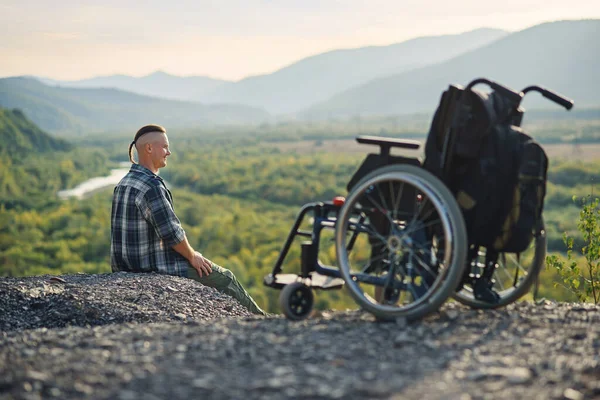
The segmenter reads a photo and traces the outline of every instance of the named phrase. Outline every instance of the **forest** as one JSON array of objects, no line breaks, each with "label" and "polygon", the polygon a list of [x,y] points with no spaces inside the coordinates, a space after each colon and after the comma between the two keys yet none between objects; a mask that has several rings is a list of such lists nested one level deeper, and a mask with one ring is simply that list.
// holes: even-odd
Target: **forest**
[{"label": "forest", "polygon": [[[161,174],[172,189],[175,209],[183,224],[192,245],[220,265],[232,270],[261,306],[276,313],[278,291],[262,286],[263,277],[270,272],[299,209],[305,202],[329,200],[338,195],[345,195],[347,182],[366,154],[376,148],[350,145],[357,134],[371,134],[425,140],[426,125],[422,120],[404,125],[398,120],[379,121],[357,120],[324,124],[297,123],[265,125],[242,129],[235,127],[168,131],[173,154]],[[82,199],[58,200],[57,190],[71,188],[90,177],[103,176],[127,159],[127,148],[132,134],[124,132],[82,137],[65,142],[54,142],[26,122],[15,123],[21,116],[4,112],[0,126],[3,135],[30,132],[17,140],[3,141],[0,162],[0,276],[20,276],[73,273],[109,273],[110,215],[112,191],[108,188]],[[551,158],[544,215],[548,236],[548,253],[565,253],[566,247],[562,239],[565,232],[581,242],[576,227],[581,204],[577,199],[597,193],[600,162],[594,160]],[[559,144],[576,152],[578,147],[564,139],[573,125],[556,121],[551,124],[541,120],[532,125],[532,133],[544,144]],[[543,269],[538,296],[559,300],[575,300],[570,293],[555,285],[555,271]],[[355,304],[343,290],[317,294],[316,308],[355,308]],[[580,121],[575,133],[578,143],[593,143],[600,139],[599,121]],[[320,257],[324,262],[335,265],[334,243],[326,238],[321,248]],[[284,270],[291,272],[299,271],[300,245],[293,246]],[[35,145],[15,147],[14,143],[27,143]]]}]

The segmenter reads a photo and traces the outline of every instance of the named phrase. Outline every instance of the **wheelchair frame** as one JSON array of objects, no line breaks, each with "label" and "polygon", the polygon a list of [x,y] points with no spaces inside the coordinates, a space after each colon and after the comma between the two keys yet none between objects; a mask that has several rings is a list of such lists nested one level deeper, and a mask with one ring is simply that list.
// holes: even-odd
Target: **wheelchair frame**
[{"label": "wheelchair frame", "polygon": [[[266,286],[280,289],[284,286],[295,281],[297,277],[310,280],[307,286],[323,289],[341,288],[344,282],[328,280],[324,282],[320,280],[312,281],[312,272],[329,277],[342,278],[338,268],[321,264],[318,258],[318,253],[321,231],[326,228],[334,228],[338,218],[329,217],[332,212],[338,213],[343,204],[343,198],[340,196],[331,201],[325,202],[315,202],[304,205],[301,209],[281,251],[271,274],[266,276],[264,282]],[[380,156],[389,156],[391,147],[397,147],[416,150],[420,148],[420,143],[412,140],[391,139],[372,136],[361,136],[356,139],[358,143],[380,145]],[[301,256],[301,275],[292,274],[285,276],[281,275],[283,263],[296,236],[311,238],[311,242],[303,242]],[[313,232],[303,231],[299,229],[305,217],[312,210],[314,214]],[[347,249],[351,250],[359,232],[355,231]],[[374,279],[371,283],[378,283]]]},{"label": "wheelchair frame", "polygon": [[[487,266],[467,255],[468,240],[461,212],[453,196],[442,181],[422,168],[418,159],[414,158],[419,166],[404,164],[390,165],[377,168],[365,176],[351,189],[347,200],[338,196],[332,201],[307,203],[303,206],[298,214],[271,273],[264,277],[264,285],[281,290],[279,304],[285,316],[293,320],[302,320],[310,315],[314,300],[312,289],[333,290],[348,286],[352,296],[360,306],[381,319],[387,320],[397,318],[418,319],[436,310],[451,296],[463,303],[475,308],[491,308],[503,306],[517,300],[525,294],[538,274],[545,255],[546,240],[543,228],[535,238],[533,260],[525,272],[525,278],[518,281],[519,269],[516,269],[515,284],[493,304],[483,301],[463,287],[455,294],[466,268],[489,268],[485,271],[495,271],[497,264]],[[415,188],[415,193],[432,203],[434,215],[438,215],[442,228],[431,228],[427,219],[415,228],[409,229],[409,223],[414,222],[421,211],[413,211],[403,220],[397,216],[390,216],[388,207],[360,197],[364,194],[369,199],[369,191],[379,190],[385,182],[390,188],[412,184]],[[526,92],[535,91],[568,109],[572,108],[572,101],[538,86],[529,86],[519,93],[491,81],[481,78],[470,82],[465,91],[482,82],[514,102],[513,124],[519,126],[524,112],[519,106]],[[355,139],[362,144],[376,145],[380,147],[379,157],[386,159],[390,156],[392,147],[417,150],[421,146],[417,141],[368,136],[360,136]],[[368,233],[372,253],[366,266],[360,274],[351,272],[350,255],[360,233]],[[318,258],[322,229],[335,229],[336,251],[338,267],[322,264]],[[311,239],[301,243],[301,270],[299,274],[283,274],[283,265],[294,240],[297,236]],[[374,246],[371,241],[371,235],[389,252],[377,263],[386,263],[389,269],[378,276],[368,276],[363,273],[372,269]],[[389,238],[383,238],[366,210],[365,202],[377,204],[370,207],[383,215],[389,230]],[[452,167],[454,139],[450,131],[445,138],[442,163],[445,172]],[[313,214],[312,232],[300,228],[309,212]],[[398,306],[401,291],[410,292],[413,301]],[[374,293],[369,294],[362,290],[360,284],[374,285]],[[413,272],[421,270],[421,279],[418,284]],[[400,267],[401,281],[393,280]],[[485,252],[476,251],[477,257],[486,256]],[[358,212],[361,216],[357,219],[351,217]],[[430,275],[429,283],[423,272]],[[406,245],[407,250],[398,249]],[[420,235],[420,242],[414,238]],[[401,193],[396,203],[400,203]],[[380,199],[385,200],[379,191]]]}]

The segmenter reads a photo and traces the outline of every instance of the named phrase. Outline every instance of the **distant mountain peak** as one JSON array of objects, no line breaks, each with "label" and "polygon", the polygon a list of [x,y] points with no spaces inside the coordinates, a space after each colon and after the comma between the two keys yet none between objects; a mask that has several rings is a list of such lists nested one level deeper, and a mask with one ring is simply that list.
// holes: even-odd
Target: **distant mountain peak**
[{"label": "distant mountain peak", "polygon": [[465,31],[458,34],[475,33],[483,33],[481,32],[490,33],[509,33],[512,31],[503,30],[505,29],[486,27],[481,27],[472,30],[466,31]]},{"label": "distant mountain peak", "polygon": [[149,78],[166,77],[181,77],[179,76],[173,75],[161,70],[158,70],[146,76],[144,76]]}]

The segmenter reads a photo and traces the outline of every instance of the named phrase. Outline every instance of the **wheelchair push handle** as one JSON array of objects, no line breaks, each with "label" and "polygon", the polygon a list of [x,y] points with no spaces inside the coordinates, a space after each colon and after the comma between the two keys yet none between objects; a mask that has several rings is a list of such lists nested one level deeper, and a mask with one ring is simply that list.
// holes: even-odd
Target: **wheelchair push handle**
[{"label": "wheelchair push handle", "polygon": [[571,99],[567,98],[556,93],[541,87],[537,86],[530,86],[522,90],[522,93],[525,94],[531,91],[536,91],[540,93],[544,97],[562,106],[569,111],[573,107],[574,103]]},{"label": "wheelchair push handle", "polygon": [[467,85],[466,90],[469,90],[476,85],[482,83],[486,84],[499,93],[505,97],[506,97],[516,104],[520,104],[524,94],[521,92],[517,92],[511,89],[496,82],[489,80],[485,78],[479,78],[474,80]]}]

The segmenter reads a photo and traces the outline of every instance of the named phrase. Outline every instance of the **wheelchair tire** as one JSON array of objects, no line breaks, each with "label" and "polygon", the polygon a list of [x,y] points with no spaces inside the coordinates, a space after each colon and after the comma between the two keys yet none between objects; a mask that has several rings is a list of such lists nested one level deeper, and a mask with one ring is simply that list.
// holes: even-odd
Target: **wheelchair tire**
[{"label": "wheelchair tire", "polygon": [[467,236],[462,214],[454,197],[445,185],[436,177],[420,167],[404,164],[381,167],[365,176],[351,191],[337,217],[335,236],[336,252],[339,268],[350,294],[360,307],[371,313],[379,320],[391,320],[399,318],[414,320],[436,311],[454,292],[463,275],[466,262]]},{"label": "wheelchair tire", "polygon": [[306,319],[310,314],[312,310],[314,302],[314,295],[311,288],[300,282],[295,282],[284,286],[280,293],[279,300],[279,304],[283,313],[288,319],[296,321]]},{"label": "wheelchair tire", "polygon": [[[454,294],[454,298],[461,303],[476,309],[490,309],[503,307],[516,301],[526,295],[530,288],[534,284],[545,261],[547,245],[547,238],[544,229],[536,236],[527,250],[519,255],[512,253],[500,253],[498,262],[498,266],[494,274],[494,283],[492,287],[499,297],[498,301],[491,303],[479,300],[475,298],[473,288],[468,284],[464,284],[463,288]],[[477,259],[466,268],[471,268],[475,274],[477,266]],[[485,248],[480,249],[478,257],[485,260]]]}]

